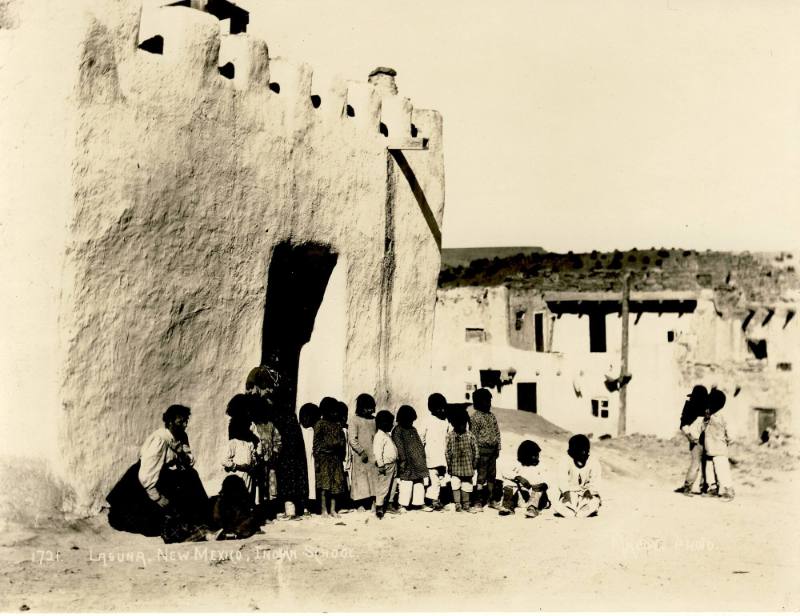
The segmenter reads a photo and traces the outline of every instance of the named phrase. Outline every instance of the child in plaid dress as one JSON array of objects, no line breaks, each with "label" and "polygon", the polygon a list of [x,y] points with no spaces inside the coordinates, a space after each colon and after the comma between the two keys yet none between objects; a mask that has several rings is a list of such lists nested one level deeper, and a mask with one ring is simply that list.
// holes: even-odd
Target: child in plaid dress
[{"label": "child in plaid dress", "polygon": [[451,485],[456,511],[471,511],[470,498],[473,488],[472,481],[478,459],[478,449],[477,442],[473,434],[466,429],[470,419],[465,409],[458,409],[452,413],[449,419],[453,429],[447,436],[445,454],[448,472],[451,477]]}]

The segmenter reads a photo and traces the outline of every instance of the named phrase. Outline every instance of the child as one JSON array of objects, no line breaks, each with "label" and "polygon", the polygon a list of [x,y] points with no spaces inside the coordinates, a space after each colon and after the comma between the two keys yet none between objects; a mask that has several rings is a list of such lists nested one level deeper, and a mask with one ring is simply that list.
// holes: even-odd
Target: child
[{"label": "child", "polygon": [[229,438],[227,451],[222,464],[225,471],[241,478],[247,490],[252,493],[255,483],[254,478],[258,471],[256,448],[257,439],[250,429],[250,419],[247,409],[247,397],[240,394],[231,399],[228,405],[227,413],[230,417],[228,429]]},{"label": "child", "polygon": [[499,456],[501,445],[501,437],[496,417],[491,410],[492,397],[488,389],[482,388],[475,391],[472,396],[474,411],[470,418],[470,428],[477,442],[479,454],[477,466],[476,501],[478,509],[488,504],[494,508],[500,509],[498,500],[493,493],[496,476],[496,461]]},{"label": "child", "polygon": [[258,438],[257,447],[258,470],[256,474],[256,481],[253,492],[257,494],[256,502],[262,516],[267,519],[274,519],[277,513],[278,484],[277,479],[277,466],[278,458],[282,448],[282,437],[275,425],[272,415],[275,409],[270,405],[261,403],[257,398],[251,396],[252,407],[251,412],[253,424],[253,431]]},{"label": "child", "polygon": [[353,461],[353,455],[351,449],[348,445],[348,422],[349,410],[346,404],[342,401],[337,400],[337,422],[341,428],[345,441],[345,451],[343,463],[344,481],[344,488],[341,494],[338,495],[337,501],[340,513],[349,513],[352,504],[350,494],[350,477]]},{"label": "child", "polygon": [[396,473],[397,449],[390,435],[394,424],[394,416],[387,410],[381,410],[375,418],[376,432],[372,447],[377,473],[375,486],[376,506],[375,512],[378,519],[382,518],[386,510],[387,502]]},{"label": "child", "polygon": [[716,476],[718,496],[727,501],[733,500],[734,497],[728,455],[729,436],[727,430],[727,425],[724,414],[720,412],[726,402],[725,394],[714,387],[709,394],[709,417],[705,432],[705,454],[712,459],[714,472]]},{"label": "child", "polygon": [[428,512],[433,510],[424,504],[425,481],[428,477],[428,471],[424,447],[417,431],[413,424],[417,417],[415,410],[410,405],[403,405],[398,409],[397,418],[397,425],[393,431],[392,438],[397,450],[397,473],[399,493],[398,503],[400,512],[404,512],[408,506],[421,507]]},{"label": "child", "polygon": [[345,487],[344,469],[343,465],[345,456],[346,444],[343,429],[338,422],[339,408],[338,403],[334,398],[324,397],[320,403],[321,418],[314,427],[314,434],[312,451],[315,465],[315,479],[316,487],[320,490],[321,512],[323,517],[339,517],[335,502],[336,496],[342,493]]},{"label": "child", "polygon": [[372,450],[373,441],[376,431],[374,415],[375,411],[375,400],[371,395],[364,393],[357,396],[355,414],[350,420],[348,426],[348,442],[352,453],[351,458],[351,467],[350,496],[353,502],[359,504],[359,510],[363,511],[365,503],[374,510],[375,487],[377,471]]},{"label": "child", "polygon": [[448,473],[450,474],[453,497],[456,511],[471,512],[470,497],[473,490],[472,482],[478,458],[478,446],[474,435],[467,430],[469,419],[466,409],[460,408],[452,411],[449,418],[453,430],[447,434],[445,455]]},{"label": "child", "polygon": [[568,444],[567,456],[562,460],[559,470],[558,479],[559,498],[555,505],[556,515],[560,517],[582,517],[597,516],[601,503],[599,488],[601,477],[601,469],[600,464],[596,457],[590,457],[590,441],[584,434],[578,434],[571,437]]},{"label": "child", "polygon": [[542,510],[551,506],[547,493],[548,486],[539,466],[539,456],[541,449],[538,444],[530,440],[524,440],[517,449],[517,464],[511,467],[503,476],[504,483],[502,508],[499,512],[500,515],[511,515],[520,502],[527,504],[526,517],[533,518],[537,517]]},{"label": "child", "polygon": [[428,402],[429,414],[419,430],[420,437],[424,445],[430,482],[425,495],[434,510],[441,510],[450,499],[440,497],[443,488],[447,489],[451,480],[446,472],[446,463],[445,452],[447,435],[449,427],[446,417],[447,402],[443,395],[439,393],[429,395]]},{"label": "child", "polygon": [[310,511],[317,511],[317,501],[313,452],[314,427],[320,416],[319,408],[314,403],[306,403],[299,410],[298,417],[302,430],[306,455],[308,483],[309,485],[307,510],[306,515],[310,515]]},{"label": "child", "polygon": [[699,441],[704,427],[704,416],[707,405],[708,393],[705,387],[697,384],[693,389],[686,402],[681,415],[680,429],[689,442],[690,458],[690,464],[685,477],[684,485],[675,491],[691,497],[693,486],[699,474],[702,475],[701,484],[701,492],[705,484],[705,473],[703,467],[703,447]]},{"label": "child", "polygon": [[234,475],[228,475],[223,481],[220,493],[211,499],[212,517],[212,527],[221,529],[217,536],[217,540],[234,539],[245,539],[259,532],[259,521],[253,507],[253,503],[247,487],[241,477]]}]

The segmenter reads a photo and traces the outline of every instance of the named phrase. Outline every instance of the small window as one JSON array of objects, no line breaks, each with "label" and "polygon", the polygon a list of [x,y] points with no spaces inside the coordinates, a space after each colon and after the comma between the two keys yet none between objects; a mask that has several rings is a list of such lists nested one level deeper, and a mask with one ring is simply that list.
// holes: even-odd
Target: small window
[{"label": "small window", "polygon": [[792,370],[792,364],[789,362],[780,362],[778,363],[777,364],[777,370],[787,372]]},{"label": "small window", "polygon": [[465,333],[465,342],[485,342],[486,338],[486,334],[484,328],[466,328]]},{"label": "small window", "polygon": [[761,360],[767,358],[767,344],[766,340],[762,339],[747,339],[748,348],[751,354],[757,359]]},{"label": "small window", "polygon": [[712,284],[712,275],[709,273],[701,273],[696,275],[697,283],[701,286],[706,287],[710,287]]},{"label": "small window", "polygon": [[515,331],[519,331],[522,329],[526,312],[523,310],[519,310],[521,311],[516,311],[515,318]]},{"label": "small window", "polygon": [[670,344],[671,343],[675,341],[675,331],[670,329],[667,333],[667,340]]},{"label": "small window", "polygon": [[602,398],[598,399],[596,398],[591,400],[591,411],[593,417],[608,418],[609,414],[608,403],[608,399]]}]

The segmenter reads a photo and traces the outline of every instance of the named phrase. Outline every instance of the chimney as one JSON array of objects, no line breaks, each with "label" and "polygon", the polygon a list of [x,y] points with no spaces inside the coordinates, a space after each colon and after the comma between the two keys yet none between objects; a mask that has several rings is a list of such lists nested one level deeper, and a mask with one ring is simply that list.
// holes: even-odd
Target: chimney
[{"label": "chimney", "polygon": [[396,95],[398,91],[395,81],[396,72],[394,69],[385,67],[376,67],[369,75],[368,81],[382,95]]}]

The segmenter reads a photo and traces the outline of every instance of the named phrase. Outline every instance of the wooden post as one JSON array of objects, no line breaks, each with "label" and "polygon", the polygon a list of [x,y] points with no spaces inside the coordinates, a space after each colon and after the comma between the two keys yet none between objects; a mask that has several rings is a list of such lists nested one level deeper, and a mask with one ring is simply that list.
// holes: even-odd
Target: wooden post
[{"label": "wooden post", "polygon": [[626,434],[627,412],[626,404],[627,402],[627,385],[625,378],[628,373],[629,333],[629,310],[630,288],[630,272],[626,272],[623,277],[622,302],[621,310],[622,328],[621,360],[620,381],[619,407],[618,424],[618,436],[623,436]]}]

